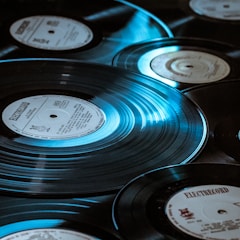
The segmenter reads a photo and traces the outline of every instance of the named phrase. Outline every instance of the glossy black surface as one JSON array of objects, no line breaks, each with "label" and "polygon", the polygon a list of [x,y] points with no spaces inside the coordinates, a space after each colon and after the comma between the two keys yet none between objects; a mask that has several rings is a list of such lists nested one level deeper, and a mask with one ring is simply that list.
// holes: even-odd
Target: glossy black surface
[{"label": "glossy black surface", "polygon": [[[1,110],[14,100],[34,94],[68,94],[99,104],[110,119],[102,132],[104,136],[96,136],[97,140],[90,137],[87,145],[80,141],[50,141],[45,141],[21,136],[10,130],[1,122],[0,145],[0,238],[31,228],[67,228],[104,239],[114,239],[124,235],[124,239],[141,239],[144,234],[147,239],[157,239],[180,240],[179,233],[169,225],[159,233],[159,228],[154,229],[146,227],[146,208],[151,221],[166,227],[166,221],[159,218],[156,202],[164,205],[168,196],[189,185],[215,182],[234,185],[238,184],[239,167],[208,165],[204,163],[216,163],[239,164],[235,157],[239,155],[239,121],[238,107],[239,83],[223,83],[197,89],[188,89],[182,94],[164,85],[135,74],[84,65],[77,70],[77,64],[69,64],[67,59],[63,64],[54,63],[51,68],[45,58],[40,65],[32,62],[19,64],[15,62],[8,64],[3,63],[0,68]],[[200,39],[198,45],[214,40],[231,46],[232,52],[222,48],[215,49],[218,45],[210,47],[230,63],[232,69],[230,76],[239,81],[239,66],[238,61],[240,44],[239,21],[220,21],[196,14],[190,9],[188,0],[131,0],[132,5],[123,1],[101,0],[11,0],[0,0],[0,59],[8,59],[30,57],[57,57],[111,65],[114,57],[118,52],[142,41],[146,42],[161,38],[170,38],[169,44],[176,38],[185,38],[190,46],[192,37]],[[40,13],[62,15],[86,22],[94,30],[95,38],[87,47],[64,52],[41,51],[16,42],[9,34],[9,27],[13,22],[22,17]],[[184,164],[176,168],[167,168],[152,180],[133,187],[130,183],[118,196],[113,213],[117,224],[114,229],[111,210],[113,198],[123,186],[134,177],[148,170],[175,163]],[[148,188],[152,184],[159,187],[161,191],[152,195],[156,188]],[[205,164],[192,167],[184,163],[191,162]],[[112,129],[120,115],[121,123]],[[196,105],[189,102],[193,101],[203,109],[202,113]],[[209,137],[205,126],[209,126],[210,132]],[[143,174],[140,179],[146,179]],[[46,69],[53,73],[45,72]]]},{"label": "glossy black surface", "polygon": [[[1,120],[1,146],[0,151],[1,155],[2,179],[1,189],[7,191],[26,194],[54,195],[71,194],[94,194],[117,190],[134,177],[146,171],[162,166],[192,161],[203,147],[207,136],[207,126],[201,111],[179,91],[164,84],[159,81],[120,69],[102,65],[87,64],[71,61],[51,60],[35,60],[31,59],[24,61],[8,61],[0,64],[1,80],[0,84],[1,94],[1,104],[0,108],[1,114],[7,108],[9,104],[19,99],[31,96],[50,94],[59,94],[68,95],[87,100],[102,110],[106,117],[104,124],[100,129],[88,135],[65,140],[59,139],[41,139],[15,132]],[[44,120],[39,123],[45,124]]]},{"label": "glossy black surface", "polygon": [[21,198],[5,196],[1,195],[0,218],[0,239],[8,239],[9,236],[17,238],[21,235],[25,239],[31,239],[30,236],[37,238],[46,237],[43,239],[60,239],[64,236],[53,233],[57,229],[63,231],[71,231],[75,237],[79,234],[85,234],[81,239],[85,238],[106,240],[111,239],[115,240],[119,239],[116,232],[114,231],[111,219],[111,206],[113,195],[103,196],[88,198],[64,198],[53,199],[39,198]]},{"label": "glossy black surface", "polygon": [[[169,220],[166,214],[166,204],[172,196],[185,189],[197,186],[209,185],[209,188],[214,185],[226,185],[240,187],[239,180],[240,166],[232,164],[206,163],[179,165],[158,169],[146,173],[134,179],[130,182],[120,191],[115,199],[113,206],[113,217],[116,227],[125,238],[130,240],[141,239],[158,239],[179,240],[208,239],[208,237],[212,237],[212,234],[210,233],[199,238],[191,236],[177,229]],[[202,210],[207,206],[207,202],[202,198],[199,199],[199,204]],[[216,202],[221,202],[221,195],[215,197]],[[216,219],[212,219],[210,214],[208,221],[214,223]],[[186,204],[181,201],[178,203],[179,207]],[[206,218],[202,217],[203,222],[199,222],[199,226],[201,226]],[[191,211],[191,206],[187,205]],[[228,199],[232,199],[230,195]],[[239,228],[237,227],[237,231],[239,232]],[[196,229],[192,229],[193,233]]]},{"label": "glossy black surface", "polygon": [[203,162],[212,161],[214,162],[239,163],[240,157],[239,122],[239,101],[240,83],[238,79],[235,80],[222,82],[203,86],[194,87],[184,91],[184,94],[194,101],[203,111],[207,119],[209,126],[209,137],[206,145],[203,152],[201,154],[198,159],[198,161]]}]

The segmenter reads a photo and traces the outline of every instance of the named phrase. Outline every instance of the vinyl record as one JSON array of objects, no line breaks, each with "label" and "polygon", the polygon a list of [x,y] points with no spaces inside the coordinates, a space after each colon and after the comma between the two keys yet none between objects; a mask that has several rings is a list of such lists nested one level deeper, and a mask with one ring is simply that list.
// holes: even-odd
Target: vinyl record
[{"label": "vinyl record", "polygon": [[[77,198],[67,199],[42,199],[20,198],[16,198],[1,196],[0,217],[0,240],[34,240],[38,239],[51,240],[98,240],[120,239],[117,232],[113,230],[111,216],[111,204],[109,210],[103,205],[104,201],[108,201],[108,196],[86,199]],[[99,204],[102,208],[102,212],[97,209]]]},{"label": "vinyl record", "polygon": [[195,14],[195,16],[203,19],[209,21],[214,21],[219,23],[236,24],[240,24],[240,1],[238,0],[220,0],[222,1],[216,0],[179,0],[179,2],[184,10],[190,14]]},{"label": "vinyl record", "polygon": [[150,41],[143,42],[131,45],[119,52],[113,59],[113,65],[140,73],[152,77],[180,90],[197,84],[208,83],[232,78],[239,75],[240,51],[233,46],[224,43],[211,40],[195,38],[166,38],[162,39],[157,39]]},{"label": "vinyl record", "polygon": [[118,51],[130,44],[149,39],[173,36],[168,28],[162,21],[143,9],[135,5],[123,0],[112,1],[104,0],[83,1],[67,0],[65,1],[60,1],[55,4],[38,4],[31,2],[21,2],[13,7],[6,4],[1,9],[3,16],[1,31],[5,36],[0,42],[2,49],[0,49],[0,58],[5,59],[15,58],[38,57],[72,58],[81,60],[85,62],[94,62],[111,65],[112,58]]},{"label": "vinyl record", "polygon": [[232,80],[232,81],[223,82],[219,83],[211,84],[207,86],[201,86],[193,88],[187,89],[183,91],[185,95],[195,102],[201,108],[205,115],[207,119],[209,127],[209,138],[205,147],[204,150],[197,160],[198,161],[214,161],[212,162],[220,161],[230,163],[240,161],[240,141],[239,124],[240,116],[238,108],[239,108],[239,103],[240,83],[237,79],[236,81]]},{"label": "vinyl record", "polygon": [[205,118],[196,106],[177,90],[150,78],[106,65],[86,64],[78,62],[62,60],[27,59],[20,61],[8,61],[0,63],[0,96],[1,128],[0,139],[1,173],[0,178],[1,186],[0,190],[20,194],[52,195],[77,194],[95,194],[118,190],[129,180],[143,172],[162,166],[191,161],[198,155],[205,143],[208,134]]},{"label": "vinyl record", "polygon": [[240,213],[239,203],[240,187],[239,178],[240,170],[240,166],[232,164],[191,163],[193,164],[178,165],[161,168],[146,173],[134,179],[130,182],[120,191],[115,200],[113,206],[113,217],[115,225],[124,239],[154,239],[158,240],[162,239],[175,240],[209,239],[222,240],[239,239],[240,233],[239,219]]},{"label": "vinyl record", "polygon": [[[189,37],[206,38],[233,44],[239,47],[240,35],[235,33],[237,33],[239,28],[240,20],[239,10],[240,8],[240,0],[177,0],[175,4],[176,8],[170,6],[170,12],[167,13],[173,18],[168,22],[166,22],[171,30],[175,36]],[[160,12],[157,16],[161,16]],[[174,12],[176,17],[173,16]]]}]

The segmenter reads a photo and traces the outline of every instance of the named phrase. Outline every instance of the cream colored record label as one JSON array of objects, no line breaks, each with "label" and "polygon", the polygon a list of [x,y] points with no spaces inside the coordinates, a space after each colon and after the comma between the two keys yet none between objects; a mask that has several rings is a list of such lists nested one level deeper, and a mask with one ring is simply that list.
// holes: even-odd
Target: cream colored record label
[{"label": "cream colored record label", "polygon": [[36,229],[23,231],[8,235],[8,236],[1,238],[1,240],[96,240],[100,239],[78,232],[70,230],[60,229],[51,229],[45,228],[47,229]]},{"label": "cream colored record label", "polygon": [[84,46],[90,43],[94,37],[91,29],[85,24],[79,21],[72,19],[66,17],[41,15],[40,16],[32,16],[17,20],[10,27],[10,33],[13,38],[19,42],[28,46],[33,47],[39,49],[59,51],[76,49]]},{"label": "cream colored record label", "polygon": [[4,110],[2,114],[2,120],[7,127],[13,131],[21,135],[38,139],[42,139],[59,140],[76,138],[90,134],[101,128],[105,121],[105,115],[96,105],[88,101],[70,96],[58,95],[37,95],[20,99],[8,105]]},{"label": "cream colored record label", "polygon": [[176,52],[166,52],[158,55],[154,57],[150,63],[150,66],[153,72],[154,72],[160,77],[179,82],[188,83],[207,83],[216,81],[224,79],[230,72],[230,67],[227,62],[219,57],[205,52],[188,50],[180,50]]},{"label": "cream colored record label", "polygon": [[167,216],[171,223],[172,224],[181,231],[189,235],[200,239],[223,240],[240,240],[240,188],[226,185],[201,185],[203,186],[190,187],[178,192],[169,199],[165,208]]},{"label": "cream colored record label", "polygon": [[196,13],[200,15],[201,15],[216,19],[229,20],[240,20],[240,0],[190,0],[189,4],[192,10]]}]

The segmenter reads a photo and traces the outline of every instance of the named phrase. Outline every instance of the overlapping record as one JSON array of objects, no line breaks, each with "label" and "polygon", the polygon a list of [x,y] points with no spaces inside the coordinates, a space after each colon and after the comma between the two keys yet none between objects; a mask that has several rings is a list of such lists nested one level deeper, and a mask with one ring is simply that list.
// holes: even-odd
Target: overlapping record
[{"label": "overlapping record", "polygon": [[[102,206],[100,202],[104,200],[99,197],[97,198],[84,199],[79,198],[63,199],[46,199],[16,198],[4,196],[1,196],[0,217],[0,240],[7,240],[11,239],[18,240],[30,240],[39,239],[58,240],[63,239],[74,240],[87,239],[91,240],[95,239],[104,240],[114,239],[115,240],[119,239],[116,231],[107,228],[108,224],[111,226],[112,222],[108,221],[108,216],[111,221],[111,205],[108,212],[103,212],[108,208]],[[96,209],[97,205],[101,205],[102,210],[102,212]],[[101,218],[102,224],[99,224]],[[102,215],[97,216],[97,213]]]},{"label": "overlapping record", "polygon": [[220,0],[222,1],[214,0],[179,0],[179,4],[181,4],[182,8],[186,10],[188,12],[195,15],[197,17],[210,21],[222,22],[234,24],[239,24],[240,22],[240,13],[239,15],[240,7],[240,1],[238,0]]},{"label": "overlapping record", "polygon": [[76,194],[80,195],[95,194],[117,190],[134,177],[148,170],[172,164],[185,163],[193,160],[202,149],[206,141],[208,132],[205,119],[201,111],[187,98],[177,90],[166,85],[157,80],[106,65],[89,64],[71,61],[50,59],[27,59],[1,62],[0,67],[1,82],[0,89],[1,132],[0,137],[0,163],[1,173],[0,177],[1,191],[16,194],[55,196]]},{"label": "overlapping record", "polygon": [[116,55],[113,60],[113,65],[149,76],[159,80],[171,86],[182,90],[185,88],[199,84],[214,82],[233,78],[239,75],[240,52],[235,46],[220,42],[211,40],[196,38],[191,38],[177,37],[175,38],[168,38],[151,40],[131,45],[125,48]]},{"label": "overlapping record", "polygon": [[222,41],[233,44],[239,47],[239,35],[235,33],[238,31],[240,21],[240,16],[239,12],[240,8],[240,0],[220,0],[222,1],[214,0],[177,0],[175,5],[179,11],[168,24],[168,25],[173,32],[175,36],[198,37],[206,37],[220,41]]},{"label": "overlapping record", "polygon": [[119,193],[116,198],[113,205],[113,218],[116,227],[124,238],[133,240],[138,239],[190,240],[197,239],[209,239],[222,240],[239,239],[240,233],[239,221],[240,211],[240,204],[239,200],[240,188],[239,178],[240,170],[240,166],[234,164],[200,163],[202,164],[192,163],[192,164],[169,166],[145,173],[129,182]]},{"label": "overlapping record", "polygon": [[158,37],[168,37],[173,35],[168,27],[159,19],[150,13],[135,5],[123,0],[110,1],[106,0],[82,1],[67,0],[53,3],[45,3],[41,1],[37,4],[30,1],[20,1],[13,6],[6,3],[2,5],[2,13],[1,30],[4,37],[0,41],[1,48],[0,55],[1,59],[32,57],[59,57],[79,59],[85,62],[96,62],[106,64],[111,64],[112,57],[120,50],[128,45],[141,41]]},{"label": "overlapping record", "polygon": [[240,83],[237,79],[230,81],[217,83],[206,86],[201,86],[193,88],[187,89],[183,91],[185,95],[194,101],[201,108],[205,115],[207,119],[209,127],[209,138],[207,143],[202,153],[199,157],[197,161],[204,161],[232,163],[240,161],[240,145],[239,122],[240,117],[239,112],[239,103]]}]

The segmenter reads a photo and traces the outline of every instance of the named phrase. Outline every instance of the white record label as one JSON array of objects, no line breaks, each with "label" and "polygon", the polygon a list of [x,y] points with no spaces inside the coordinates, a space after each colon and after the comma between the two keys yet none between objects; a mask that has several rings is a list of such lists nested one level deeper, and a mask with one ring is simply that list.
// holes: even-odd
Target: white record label
[{"label": "white record label", "polygon": [[194,187],[187,188],[173,195],[167,203],[165,210],[168,218],[174,226],[183,232],[189,235],[200,239],[223,240],[240,240],[240,188],[226,185],[203,185]]},{"label": "white record label", "polygon": [[8,236],[1,238],[1,240],[96,240],[99,238],[92,237],[88,235],[74,231],[70,230],[60,229],[51,229],[45,228],[47,229],[39,229],[29,230],[23,231],[8,235]]},{"label": "white record label", "polygon": [[158,75],[164,78],[175,81],[179,82],[188,83],[207,83],[216,81],[224,79],[230,72],[230,67],[228,63],[219,57],[205,52],[188,50],[180,50],[176,52],[168,52],[155,56],[152,60],[150,64],[152,70]]},{"label": "white record label", "polygon": [[64,17],[56,16],[52,16],[38,15],[24,18],[16,21],[11,25],[10,29],[10,33],[13,38],[19,42],[28,46],[33,47],[39,49],[59,51],[76,49],[84,46],[90,43],[94,37],[91,29],[85,24],[79,21],[72,19]]},{"label": "white record label", "polygon": [[240,0],[190,0],[189,4],[193,11],[198,14],[212,18],[226,20],[240,20]]},{"label": "white record label", "polygon": [[98,130],[105,123],[105,115],[97,106],[90,102],[82,99],[69,96],[59,95],[37,95],[20,99],[8,105],[4,110],[2,114],[2,120],[7,127],[13,131],[21,135],[38,139],[60,140],[76,138],[90,134]]}]

